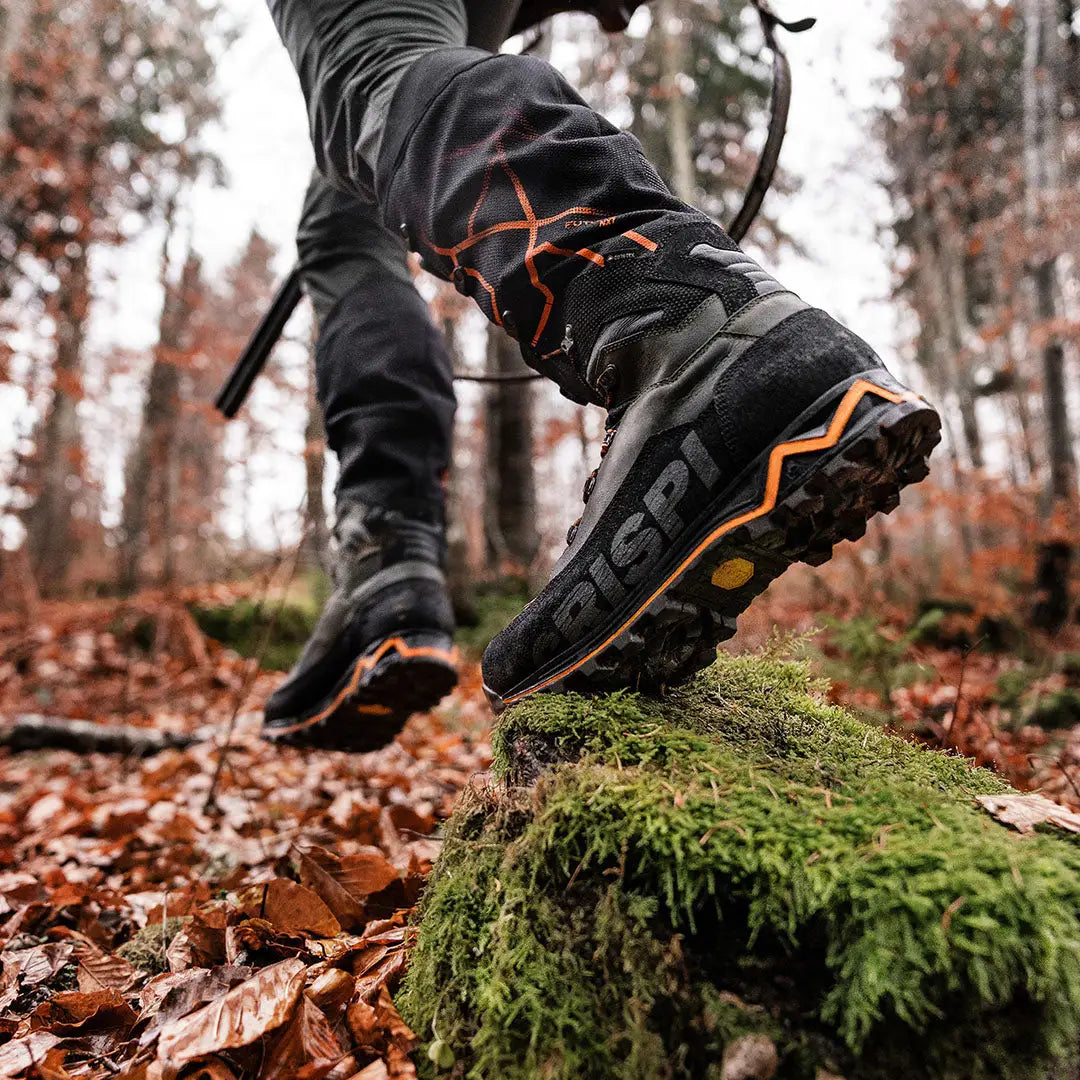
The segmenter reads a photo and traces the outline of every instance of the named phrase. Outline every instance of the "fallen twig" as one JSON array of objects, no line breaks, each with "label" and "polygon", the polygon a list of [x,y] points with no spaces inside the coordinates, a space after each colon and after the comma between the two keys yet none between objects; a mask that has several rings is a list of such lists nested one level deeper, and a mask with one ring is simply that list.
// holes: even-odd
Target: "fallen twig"
[{"label": "fallen twig", "polygon": [[203,740],[196,735],[168,732],[128,725],[104,725],[90,721],[26,714],[9,719],[0,717],[0,745],[16,753],[42,749],[66,749],[81,753],[121,754],[142,757],[150,756],[167,749],[183,749]]}]

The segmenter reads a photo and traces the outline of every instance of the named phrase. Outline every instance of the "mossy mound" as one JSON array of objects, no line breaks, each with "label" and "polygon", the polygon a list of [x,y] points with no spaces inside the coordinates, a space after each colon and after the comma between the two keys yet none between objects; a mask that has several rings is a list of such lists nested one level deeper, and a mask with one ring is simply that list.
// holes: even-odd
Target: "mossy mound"
[{"label": "mossy mound", "polygon": [[280,605],[261,603],[243,597],[234,603],[215,607],[194,606],[191,610],[197,624],[204,634],[245,657],[258,657],[262,669],[286,672],[294,665],[312,632],[318,617],[317,605],[288,602]]},{"label": "mossy mound", "polygon": [[591,700],[573,696],[537,696],[506,714],[495,735],[497,783],[463,796],[425,900],[417,945],[399,1004],[412,1027],[434,1044],[423,1065],[427,1075],[501,1080],[733,1078],[771,1075],[768,1059],[743,1068],[735,1058],[747,1035],[761,1034],[777,1048],[779,1078],[1059,1078],[1070,1076],[1080,1054],[1080,839],[1046,832],[1024,837],[990,818],[973,797],[1009,790],[992,774],[869,728],[823,701],[803,664],[767,657],[722,659],[691,686],[659,702],[627,693]]}]

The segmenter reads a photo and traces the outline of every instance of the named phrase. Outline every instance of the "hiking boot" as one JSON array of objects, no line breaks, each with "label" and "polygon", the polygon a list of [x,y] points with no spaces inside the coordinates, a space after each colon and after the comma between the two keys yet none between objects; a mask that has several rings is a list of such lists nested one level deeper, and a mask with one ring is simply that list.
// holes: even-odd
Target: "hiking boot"
[{"label": "hiking boot", "polygon": [[[484,685],[496,711],[540,689],[594,693],[626,686],[652,691],[683,680],[715,659],[716,645],[736,633],[736,617],[790,564],[827,562],[836,543],[862,537],[869,517],[896,508],[901,487],[927,476],[927,458],[939,439],[940,423],[935,411],[894,379],[867,346],[824,314],[780,290],[731,314],[708,300],[682,328],[639,340],[630,348],[599,346],[588,358],[587,373],[614,388],[601,467],[585,482],[585,514],[569,530],[568,545],[547,587],[489,646],[483,657]],[[700,248],[691,258],[710,257]]]},{"label": "hiking boot", "polygon": [[341,516],[334,535],[332,580],[335,587],[294,669],[265,705],[263,734],[267,739],[292,745],[364,752],[384,747],[396,737],[410,715],[433,708],[457,683],[457,653],[453,643],[453,615],[442,569],[445,547],[441,529],[434,525],[405,518],[401,513],[353,504]]},{"label": "hiking boot", "polygon": [[487,693],[496,711],[539,690],[605,691],[625,686],[653,690],[684,679],[714,659],[716,646],[735,632],[735,617],[792,562],[824,563],[837,542],[861,536],[871,515],[896,507],[900,488],[927,475],[926,459],[939,439],[940,421],[933,409],[895,380],[867,344],[775,281],[708,218],[670,195],[634,140],[591,112],[550,66],[536,59],[442,49],[414,63],[395,95],[377,176],[387,220],[396,217],[428,269],[453,281],[521,342],[527,361],[556,380],[567,397],[607,407],[609,426],[601,467],[585,483],[586,506],[548,585],[488,647],[482,661]]}]

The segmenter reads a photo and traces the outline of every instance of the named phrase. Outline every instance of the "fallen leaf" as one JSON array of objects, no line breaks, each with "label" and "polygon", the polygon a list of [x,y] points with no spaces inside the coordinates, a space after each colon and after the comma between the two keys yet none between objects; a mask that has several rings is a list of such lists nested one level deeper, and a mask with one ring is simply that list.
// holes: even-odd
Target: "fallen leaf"
[{"label": "fallen leaf", "polygon": [[350,790],[339,793],[327,809],[327,815],[348,838],[358,843],[373,843],[377,836],[380,808],[377,803],[367,801],[355,791]]},{"label": "fallen leaf", "polygon": [[237,1080],[237,1074],[223,1062],[215,1058],[205,1062],[201,1062],[194,1071],[185,1074],[185,1080]]},{"label": "fallen leaf", "polygon": [[76,948],[79,965],[77,975],[79,989],[84,992],[90,992],[106,989],[126,990],[138,979],[139,975],[136,969],[124,958],[106,952],[91,943],[87,942]]},{"label": "fallen leaf", "polygon": [[33,1074],[36,1080],[75,1080],[74,1075],[65,1068],[64,1063],[68,1053],[66,1044],[61,1048],[54,1048],[47,1052],[45,1059],[34,1067]]},{"label": "fallen leaf", "polygon": [[1075,813],[1039,794],[1015,794],[1011,795],[986,795],[977,797],[978,803],[1000,822],[1013,826],[1020,832],[1026,834],[1033,832],[1036,825],[1047,824],[1072,833],[1080,833],[1080,814]]},{"label": "fallen leaf", "polygon": [[[225,958],[230,965],[251,961],[252,955],[268,950],[281,956],[281,949],[275,949],[280,935],[268,921],[260,919],[248,919],[227,929],[225,936]],[[296,955],[296,948],[287,948],[286,955]],[[297,943],[301,939],[291,939]]]},{"label": "fallen leaf", "polygon": [[149,1045],[161,1029],[206,1003],[218,999],[234,987],[250,978],[253,973],[252,968],[237,966],[221,966],[211,970],[195,969],[158,976],[140,994],[141,1013],[139,1017],[140,1021],[149,1019],[150,1023],[140,1037],[140,1046]]},{"label": "fallen leaf", "polygon": [[57,1035],[44,1031],[35,1031],[25,1037],[11,1041],[0,1047],[0,1077],[15,1077],[44,1060],[46,1055],[60,1040]]},{"label": "fallen leaf", "polygon": [[354,993],[355,983],[354,977],[339,968],[329,968],[316,978],[306,992],[309,998],[332,1019],[336,1019],[344,1008]]},{"label": "fallen leaf", "polygon": [[373,1046],[377,1044],[378,1024],[378,1017],[375,1008],[362,1001],[357,1001],[350,1004],[346,1012],[346,1020],[349,1030],[358,1046],[362,1048]]},{"label": "fallen leaf", "polygon": [[387,1053],[386,1061],[388,1068],[389,1080],[417,1080],[416,1068],[407,1050],[392,1045]]},{"label": "fallen leaf", "polygon": [[401,1017],[393,1003],[389,991],[383,986],[376,1007],[380,1021],[389,1033],[393,1041],[400,1047],[410,1052],[417,1042],[416,1036]]},{"label": "fallen leaf", "polygon": [[301,881],[313,888],[326,903],[342,926],[347,929],[360,927],[365,923],[364,905],[361,899],[351,894],[337,879],[335,875],[340,873],[340,860],[329,851],[314,846],[306,850],[294,849],[299,861]]},{"label": "fallen leaf", "polygon": [[342,1057],[344,1052],[325,1014],[305,996],[301,1000],[291,1019],[274,1038],[266,1056],[259,1080],[296,1080],[302,1074],[305,1080],[318,1080],[327,1074]]},{"label": "fallen leaf", "polygon": [[210,967],[225,960],[225,942],[226,916],[223,910],[212,908],[195,913],[185,924],[183,928],[171,941],[166,951],[166,958],[171,971],[180,971],[190,967]]},{"label": "fallen leaf", "polygon": [[405,968],[407,958],[403,949],[388,953],[379,963],[357,978],[356,987],[357,997],[361,1000],[370,1002],[374,996],[388,988],[395,988]]},{"label": "fallen leaf", "polygon": [[52,978],[69,962],[75,950],[74,946],[67,942],[41,944],[28,949],[10,951],[3,954],[3,968],[5,975],[15,976],[26,986],[35,986]]},{"label": "fallen leaf", "polygon": [[400,877],[398,871],[377,848],[364,852],[346,856],[341,859],[341,871],[338,880],[354,897],[366,898],[383,890]]},{"label": "fallen leaf", "polygon": [[293,933],[332,937],[341,932],[342,927],[330,908],[314,889],[284,878],[277,878],[268,882],[245,889],[238,897],[240,907],[248,916],[268,920],[274,927]]},{"label": "fallen leaf", "polygon": [[301,959],[288,959],[263,969],[250,979],[233,988],[222,997],[198,1010],[171,1023],[162,1030],[158,1047],[158,1060],[177,1068],[188,1062],[220,1051],[248,1045],[289,1020],[301,995],[306,975],[306,966]]},{"label": "fallen leaf", "polygon": [[126,1032],[134,1025],[137,1015],[117,989],[108,989],[89,993],[76,991],[56,993],[36,1008],[29,1018],[32,1030],[46,1029],[56,1034],[67,1035],[87,1032],[120,1029]]},{"label": "fallen leaf", "polygon": [[350,1077],[349,1080],[389,1080],[390,1075],[386,1065],[383,1061],[377,1061],[371,1063],[359,1072]]}]

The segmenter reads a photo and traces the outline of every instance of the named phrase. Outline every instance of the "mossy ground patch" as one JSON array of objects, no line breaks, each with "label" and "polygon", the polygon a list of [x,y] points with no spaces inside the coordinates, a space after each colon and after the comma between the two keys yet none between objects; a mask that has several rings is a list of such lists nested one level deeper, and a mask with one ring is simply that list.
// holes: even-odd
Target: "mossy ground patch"
[{"label": "mossy ground patch", "polygon": [[781,1077],[814,1078],[820,1068],[847,1077],[1042,1078],[1080,1051],[1080,841],[1048,832],[1023,839],[979,810],[973,796],[1009,790],[994,775],[867,727],[817,694],[804,664],[766,657],[723,658],[690,686],[659,701],[624,693],[598,699],[539,695],[507,713],[495,736],[496,776],[513,782],[523,755],[556,762],[533,789],[501,783],[467,792],[456,812],[427,899],[401,1007],[421,1037],[442,1039],[453,1051],[452,1075],[489,1078],[720,1078],[724,1049],[739,1035],[761,1032],[777,1043]]}]

